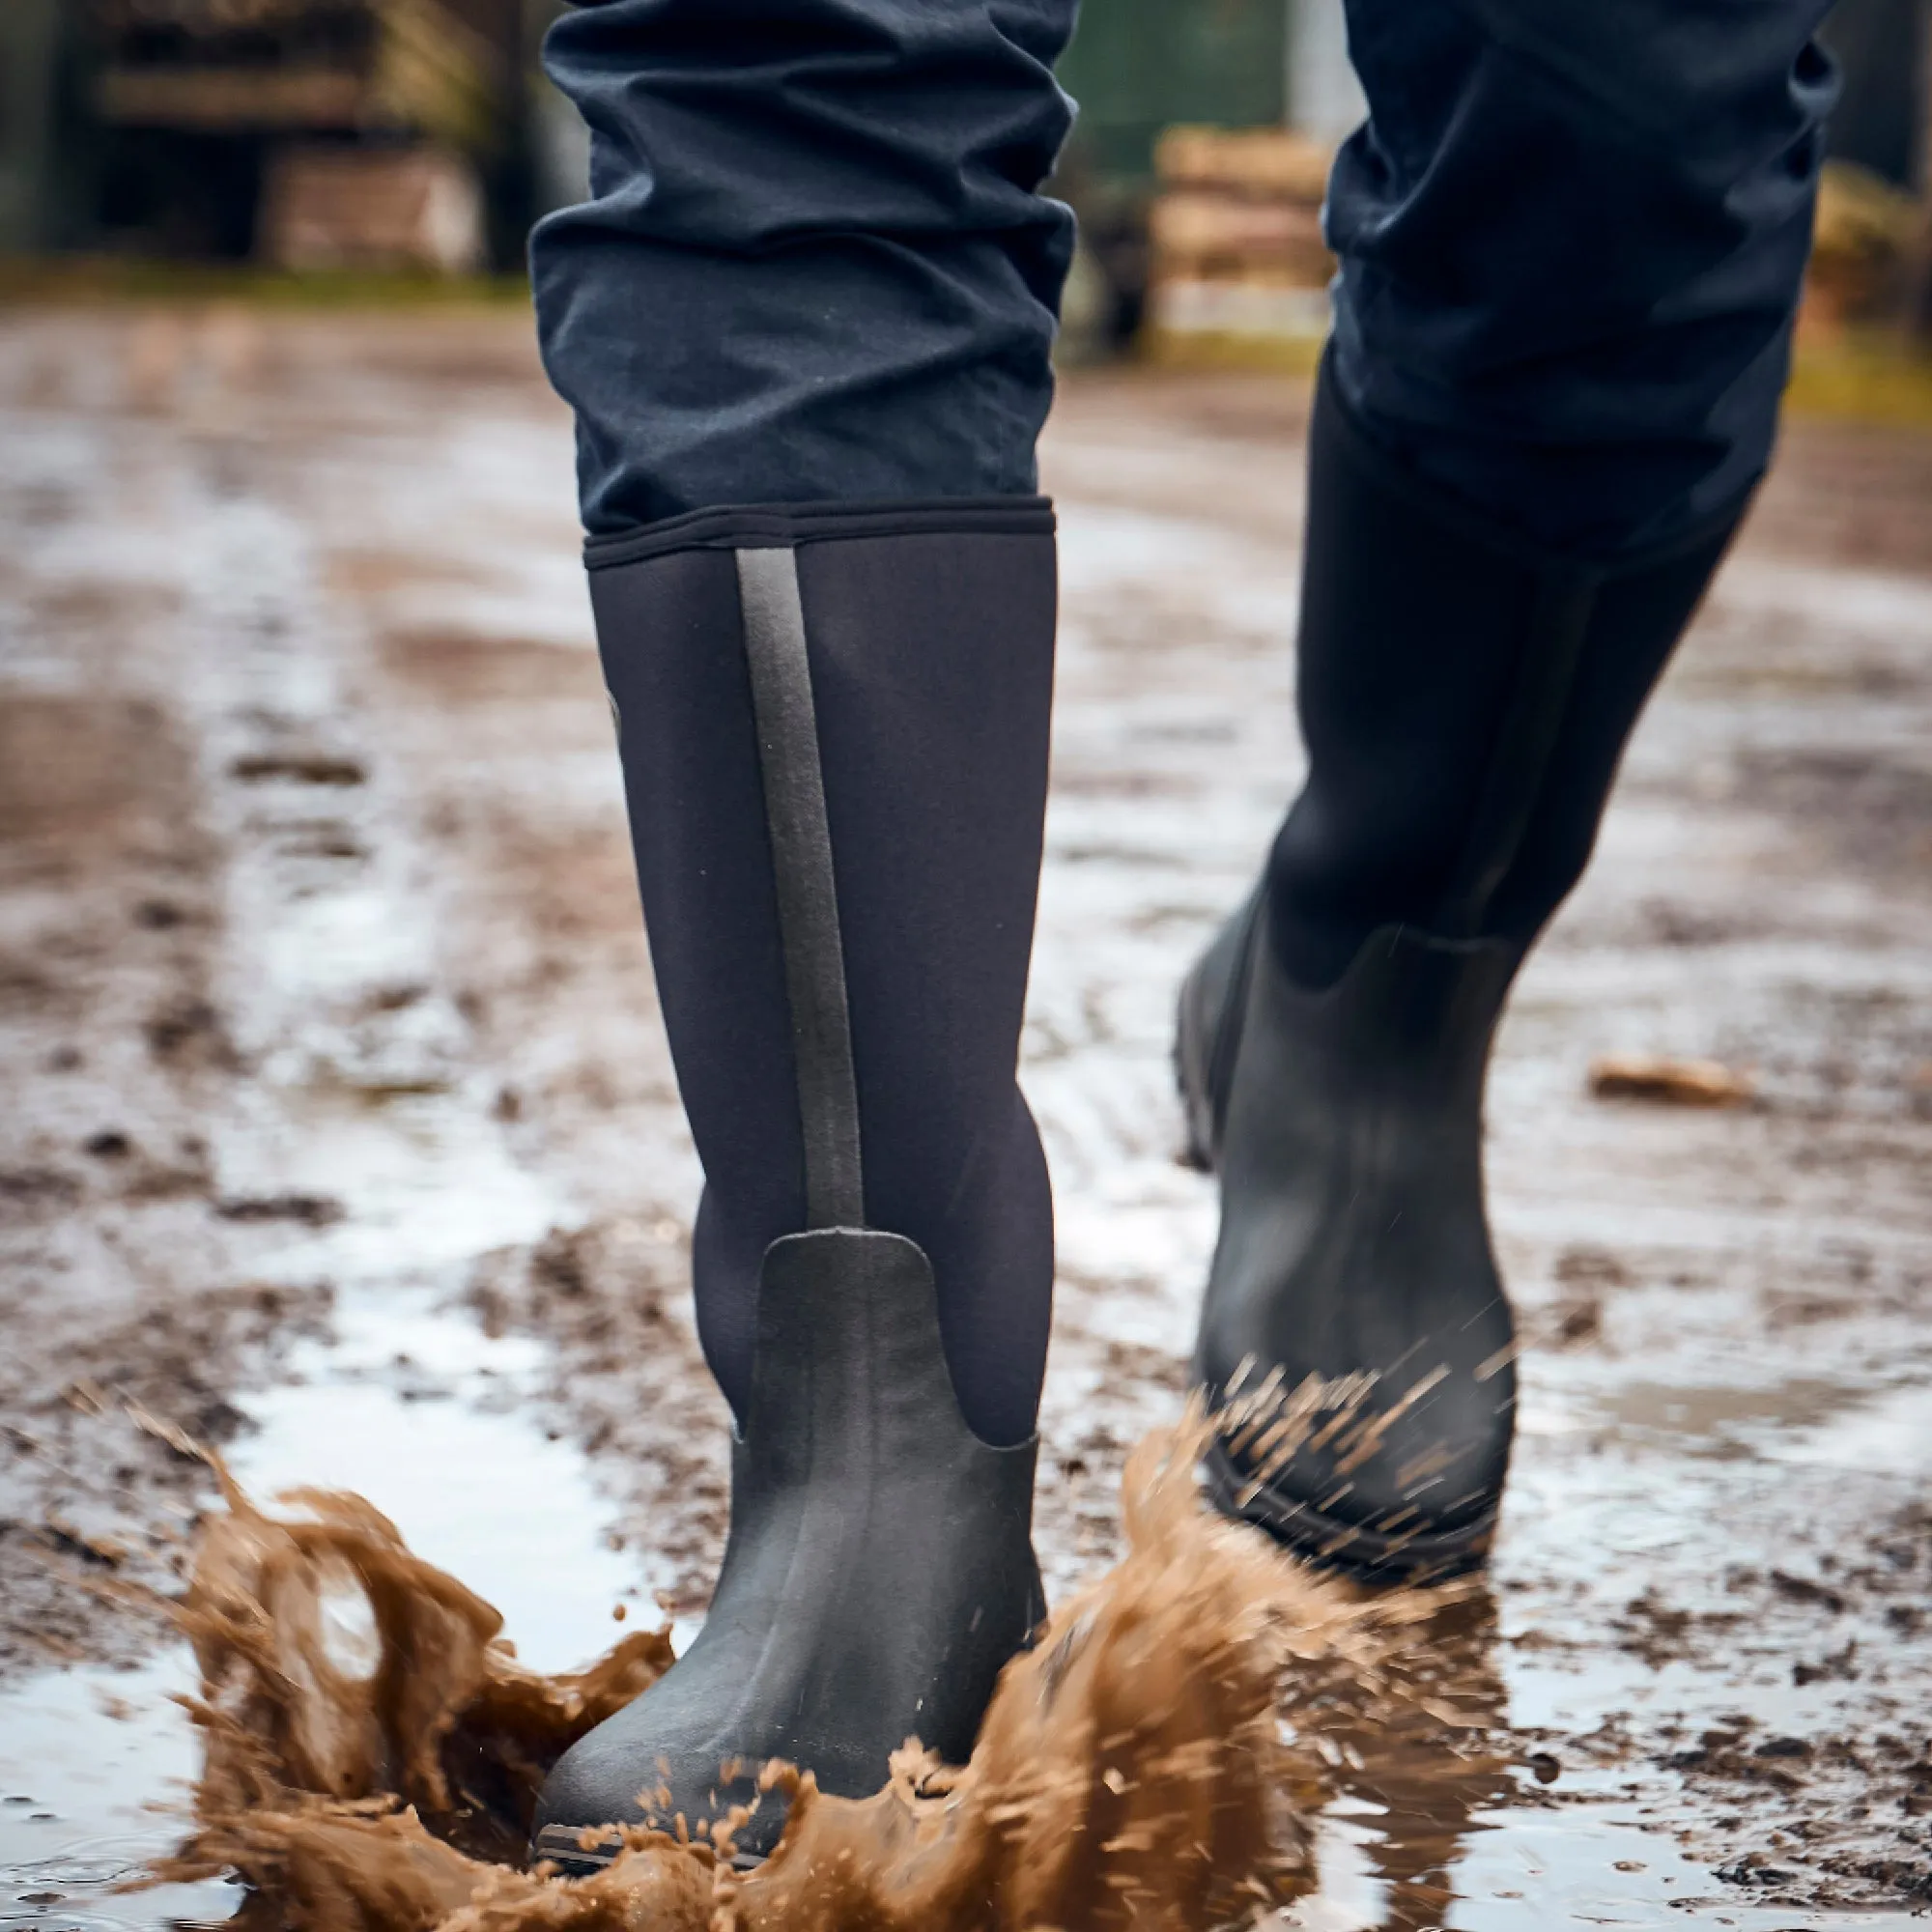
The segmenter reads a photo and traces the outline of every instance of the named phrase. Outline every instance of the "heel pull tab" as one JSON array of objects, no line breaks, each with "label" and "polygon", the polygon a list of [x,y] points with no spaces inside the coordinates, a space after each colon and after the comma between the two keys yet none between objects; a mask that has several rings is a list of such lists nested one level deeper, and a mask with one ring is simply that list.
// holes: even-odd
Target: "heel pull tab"
[{"label": "heel pull tab", "polygon": [[803,1137],[807,1228],[814,1229],[865,1226],[859,1110],[835,876],[805,626],[794,551],[786,547],[735,551],[744,643],[750,675],[792,1032]]}]

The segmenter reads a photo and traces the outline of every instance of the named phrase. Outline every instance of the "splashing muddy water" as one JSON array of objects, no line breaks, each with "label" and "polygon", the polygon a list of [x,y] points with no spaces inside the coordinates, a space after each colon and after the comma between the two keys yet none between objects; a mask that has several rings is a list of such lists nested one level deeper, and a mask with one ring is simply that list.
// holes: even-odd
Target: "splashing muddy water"
[{"label": "splashing muddy water", "polygon": [[[649,1605],[653,1567],[614,1548],[605,1527],[611,1508],[581,1451],[535,1429],[522,1406],[546,1352],[525,1337],[484,1335],[460,1317],[437,1311],[431,1295],[387,1285],[337,1297],[330,1334],[300,1343],[285,1360],[286,1384],[250,1396],[250,1427],[226,1452],[251,1492],[267,1495],[305,1481],[366,1492],[395,1518],[417,1551],[468,1577],[502,1608],[525,1660],[557,1668],[591,1654],[610,1628],[612,1605]],[[125,1894],[114,1889],[179,1843],[202,1758],[197,1736],[176,1700],[198,1692],[196,1662],[185,1643],[168,1645],[133,1670],[91,1665],[37,1673],[0,1690],[0,1925],[137,1931],[229,1917],[240,1901],[235,1888],[213,1880]],[[546,1551],[541,1567],[526,1560],[537,1538]]]},{"label": "splashing muddy water", "polygon": [[520,1869],[535,1796],[552,1762],[580,1735],[653,1683],[673,1661],[669,1631],[633,1633],[582,1672],[545,1676],[518,1661],[492,1605],[411,1551],[389,1520],[357,1496],[306,1491],[284,1498],[292,1514],[267,1515],[223,1474],[227,1512],[211,1521],[179,1620],[194,1646],[203,1688],[190,1706],[206,1747],[191,1837],[156,1874],[177,1884],[239,1871],[254,1894],[248,1918],[307,1932],[415,1932],[574,1925],[675,1932],[704,1928],[987,1928],[1143,1926],[1206,1931],[1307,1891],[1323,1761],[1362,1758],[1352,1743],[1374,1703],[1376,1737],[1433,1751],[1474,1723],[1437,1686],[1453,1593],[1364,1599],[1313,1576],[1250,1531],[1209,1518],[1194,1484],[1202,1429],[1192,1422],[1150,1437],[1129,1461],[1122,1500],[1128,1553],[1116,1568],[1068,1601],[1002,1679],[970,1764],[945,1769],[908,1744],[886,1789],[866,1802],[829,1798],[791,1767],[768,1767],[763,1783],[789,1810],[780,1849],[750,1874],[734,1868],[727,1848],[638,1831],[611,1868],[581,1882]]}]

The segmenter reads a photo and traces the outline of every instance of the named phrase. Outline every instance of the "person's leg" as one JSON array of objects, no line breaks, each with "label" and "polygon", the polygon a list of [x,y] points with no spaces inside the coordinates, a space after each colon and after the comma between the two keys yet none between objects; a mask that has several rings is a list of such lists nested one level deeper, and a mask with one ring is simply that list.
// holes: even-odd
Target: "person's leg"
[{"label": "person's leg", "polygon": [[1489,1041],[1510,981],[1533,939],[1583,870],[1628,734],[1720,558],[1769,457],[1808,238],[1830,70],[1809,41],[1824,0],[1644,0],[1634,10],[1511,0],[1350,0],[1350,43],[1372,114],[1337,158],[1326,220],[1340,262],[1334,337],[1317,388],[1298,673],[1310,770],[1251,898],[1182,990],[1179,1058],[1196,1154],[1221,1172],[1223,1214],[1196,1365],[1212,1395],[1277,1371],[1279,1383],[1373,1376],[1357,1418],[1256,1481],[1251,1458],[1230,1448],[1214,1465],[1224,1504],[1338,1563],[1390,1577],[1479,1561],[1492,1534],[1513,1426],[1512,1327],[1484,1220],[1479,1127]]},{"label": "person's leg", "polygon": [[[540,1805],[538,1850],[574,1854],[582,1828],[633,1817],[668,1761],[669,1800],[643,1812],[698,1819],[749,1786],[720,1781],[721,1761],[792,1757],[847,1795],[875,1789],[907,1734],[963,1757],[997,1672],[1041,1613],[1027,1527],[1054,1258],[1045,1163],[1015,1077],[1041,842],[1055,606],[1052,509],[1034,493],[1034,440],[1051,397],[1049,354],[1071,217],[1037,192],[1069,118],[1049,68],[1071,26],[1071,0],[606,0],[553,29],[548,62],[593,129],[592,200],[541,226],[532,252],[546,363],[576,412],[592,601],[618,732],[654,970],[684,1102],[706,1177],[693,1245],[700,1339],[737,1419],[731,1544],[702,1637],[664,1682],[561,1760]],[[765,1817],[740,1842],[767,1848],[778,1820]]]}]

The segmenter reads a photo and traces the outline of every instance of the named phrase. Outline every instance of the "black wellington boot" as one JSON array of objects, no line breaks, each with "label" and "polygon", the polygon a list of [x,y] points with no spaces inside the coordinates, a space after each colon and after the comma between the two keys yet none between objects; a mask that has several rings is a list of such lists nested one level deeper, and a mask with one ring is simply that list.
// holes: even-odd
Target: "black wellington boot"
[{"label": "black wellington boot", "polygon": [[[1055,599],[1052,512],[1041,498],[873,507],[833,505],[708,512],[591,548],[592,591],[605,671],[619,725],[633,835],[665,1019],[707,1184],[694,1241],[700,1336],[736,1416],[729,1538],[702,1634],[657,1685],[565,1753],[541,1794],[531,1853],[582,1873],[616,1855],[611,1823],[644,1822],[703,1836],[782,1757],[844,1797],[876,1792],[907,1739],[963,1763],[1001,1670],[1044,1616],[1029,1528],[1052,1261],[1044,1160],[1014,1078],[1041,839]],[[741,1861],[767,1855],[782,1828],[782,1799],[768,1794],[734,1840]]]},{"label": "black wellington boot", "polygon": [[1627,737],[1733,534],[1741,509],[1666,553],[1612,567],[1538,554],[1421,483],[1366,440],[1345,414],[1324,370],[1312,424],[1298,698],[1311,769],[1256,892],[1195,966],[1180,993],[1176,1060],[1194,1159],[1220,1174],[1222,1220],[1199,1328],[1195,1375],[1210,1400],[1330,1387],[1322,1405],[1270,1439],[1236,1415],[1207,1458],[1217,1503],[1323,1564],[1379,1582],[1445,1577],[1483,1561],[1494,1532],[1515,1426],[1514,1324],[1487,1230],[1481,1148],[1484,1084],[1492,1038],[1511,981],[1536,933],[1582,872]]}]

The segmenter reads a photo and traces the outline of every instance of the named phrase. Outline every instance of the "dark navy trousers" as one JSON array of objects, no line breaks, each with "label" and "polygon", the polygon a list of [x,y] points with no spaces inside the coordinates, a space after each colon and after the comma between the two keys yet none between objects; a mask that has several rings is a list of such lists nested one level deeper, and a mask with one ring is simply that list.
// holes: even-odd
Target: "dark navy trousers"
[{"label": "dark navy trousers", "polygon": [[[1051,70],[1074,24],[1074,0],[603,0],[561,17],[547,42],[548,69],[592,130],[591,198],[541,223],[531,252],[547,367],[578,415],[582,518],[599,534],[722,503],[1022,494],[1035,488],[1034,441],[1051,401],[1050,347],[1073,234],[1070,214],[1041,191],[1073,112]],[[1541,544],[1604,556],[1662,544],[1739,497],[1768,462],[1806,251],[1832,70],[1811,37],[1829,0],[1348,0],[1350,47],[1372,112],[1337,158],[1325,219],[1336,255],[1334,365],[1343,397],[1366,433],[1417,470]]]}]

